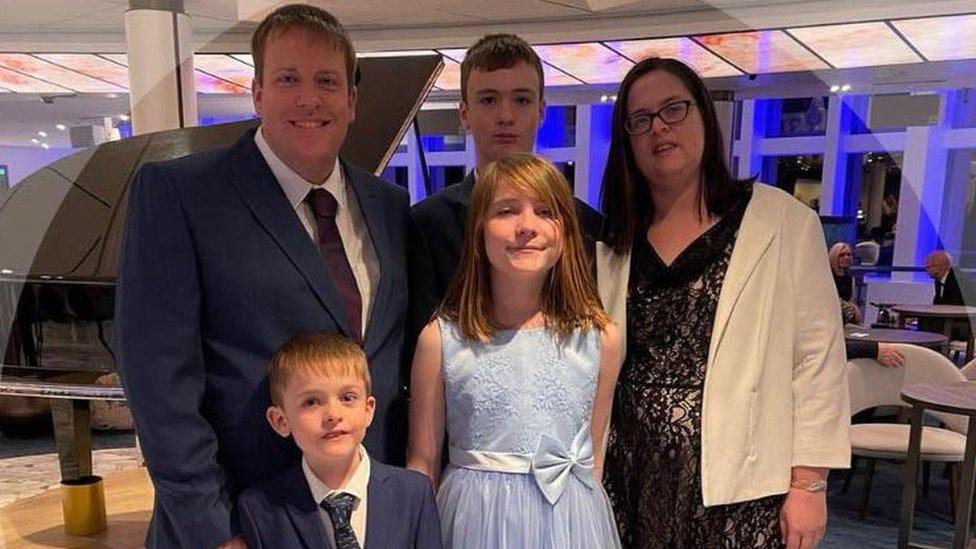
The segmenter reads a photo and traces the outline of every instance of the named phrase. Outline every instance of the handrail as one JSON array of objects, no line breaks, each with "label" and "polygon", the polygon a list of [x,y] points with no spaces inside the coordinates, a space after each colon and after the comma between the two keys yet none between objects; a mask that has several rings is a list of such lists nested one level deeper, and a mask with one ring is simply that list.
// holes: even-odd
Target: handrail
[{"label": "handrail", "polygon": [[126,396],[122,387],[102,385],[65,383],[30,380],[12,379],[8,377],[0,380],[0,395],[75,400],[99,400],[126,401]]}]

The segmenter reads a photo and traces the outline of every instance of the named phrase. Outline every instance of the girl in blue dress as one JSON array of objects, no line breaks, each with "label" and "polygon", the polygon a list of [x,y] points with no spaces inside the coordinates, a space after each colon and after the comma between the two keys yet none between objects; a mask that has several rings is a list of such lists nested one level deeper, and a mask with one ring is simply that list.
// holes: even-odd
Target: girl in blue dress
[{"label": "girl in blue dress", "polygon": [[[426,326],[419,339],[412,370],[408,466],[429,475],[437,491],[445,548],[590,549],[620,547],[610,505],[601,483],[605,436],[620,359],[620,334],[601,307],[584,252],[569,184],[550,162],[529,154],[516,154],[497,161],[482,169],[472,193],[460,266],[436,318]],[[449,466],[440,476],[446,429]]]}]

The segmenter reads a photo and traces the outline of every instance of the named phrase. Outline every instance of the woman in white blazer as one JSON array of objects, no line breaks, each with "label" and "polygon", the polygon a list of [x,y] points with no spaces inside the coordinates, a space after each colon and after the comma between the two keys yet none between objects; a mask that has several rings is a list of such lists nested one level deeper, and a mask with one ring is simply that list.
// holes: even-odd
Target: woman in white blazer
[{"label": "woman in white blazer", "polygon": [[621,83],[613,114],[610,152],[603,183],[602,205],[607,216],[605,242],[597,245],[598,288],[605,307],[624,332],[624,360],[616,392],[604,479],[615,509],[622,542],[629,547],[814,547],[822,536],[826,520],[825,480],[828,469],[849,467],[849,410],[843,337],[836,291],[827,265],[824,238],[817,214],[781,191],[763,184],[734,180],[727,169],[715,108],[701,79],[687,65],[672,59],[650,58],[635,65]]}]

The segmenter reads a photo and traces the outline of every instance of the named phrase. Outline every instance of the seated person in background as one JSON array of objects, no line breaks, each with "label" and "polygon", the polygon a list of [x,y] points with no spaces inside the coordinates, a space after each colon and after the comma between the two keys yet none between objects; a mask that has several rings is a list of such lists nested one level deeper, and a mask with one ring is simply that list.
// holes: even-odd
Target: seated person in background
[{"label": "seated person in background", "polygon": [[943,250],[936,250],[927,255],[924,264],[926,271],[934,281],[935,289],[933,304],[958,305],[964,305],[964,299],[957,279],[951,264],[951,258],[948,253]]},{"label": "seated person in background", "polygon": [[243,536],[249,548],[334,547],[338,549],[357,549],[366,546],[386,548],[441,548],[440,528],[435,499],[430,482],[426,476],[371,460],[361,443],[373,418],[376,402],[371,392],[371,383],[365,355],[357,345],[337,334],[323,333],[296,337],[280,348],[272,358],[267,376],[272,402],[265,415],[272,428],[283,437],[293,436],[303,456],[301,462],[283,474],[252,486],[240,495],[238,505]]},{"label": "seated person in background", "polygon": [[830,249],[828,253],[828,259],[838,294],[843,301],[851,302],[853,294],[853,278],[849,271],[853,263],[854,256],[852,247],[847,242],[837,242]]},{"label": "seated person in background", "polygon": [[[926,271],[934,282],[934,290],[933,305],[965,305],[963,294],[951,262],[951,257],[945,250],[935,250],[927,255],[924,264]],[[950,335],[951,340],[968,340],[970,331],[968,323],[964,321],[957,321],[953,323]],[[919,319],[919,330],[941,333],[944,331],[943,319]]]}]

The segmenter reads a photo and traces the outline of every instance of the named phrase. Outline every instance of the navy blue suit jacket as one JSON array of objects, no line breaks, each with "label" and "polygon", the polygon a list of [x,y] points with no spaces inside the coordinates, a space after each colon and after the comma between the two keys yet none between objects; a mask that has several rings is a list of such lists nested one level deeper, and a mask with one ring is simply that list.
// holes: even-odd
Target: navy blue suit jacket
[{"label": "navy blue suit jacket", "polygon": [[[133,182],[119,269],[115,321],[120,374],[130,402],[145,459],[156,490],[153,517],[147,537],[148,547],[211,548],[236,532],[232,504],[240,490],[290,468],[300,457],[294,444],[272,432],[264,417],[269,398],[265,377],[268,360],[278,347],[295,335],[313,332],[351,333],[340,301],[320,254],[256,146],[252,129],[230,148],[141,167]],[[392,463],[402,463],[406,431],[401,376],[404,340],[402,327],[407,305],[406,239],[409,201],[405,191],[352,166],[343,164],[347,181],[360,206],[381,270],[364,339],[377,403],[375,419],[363,442],[373,457]]]},{"label": "navy blue suit jacket", "polygon": [[[322,522],[300,463],[282,475],[255,485],[241,494],[238,503],[244,537],[249,549],[273,548],[278,549],[314,549],[334,547],[334,533]],[[442,549],[440,528],[435,499],[429,479],[418,472],[388,466],[373,460],[367,487],[366,538],[365,549],[395,549],[399,548]]]}]

